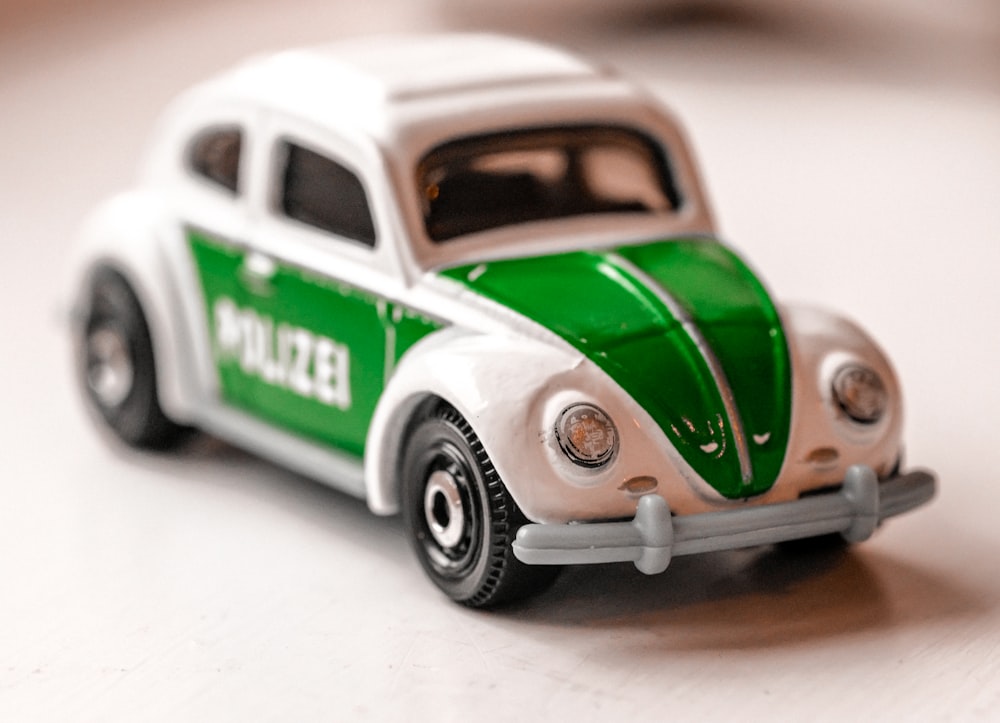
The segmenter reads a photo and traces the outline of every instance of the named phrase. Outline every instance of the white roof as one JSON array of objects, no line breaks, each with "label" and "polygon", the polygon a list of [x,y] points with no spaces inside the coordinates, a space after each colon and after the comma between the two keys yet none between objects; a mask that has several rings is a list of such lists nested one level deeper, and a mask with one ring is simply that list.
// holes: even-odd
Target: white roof
[{"label": "white roof", "polygon": [[[603,225],[587,218],[554,226],[545,232],[578,245],[584,237],[595,243],[711,231],[712,225],[698,176],[679,128],[662,108],[628,82],[565,51],[526,40],[485,34],[379,36],[256,57],[190,90],[163,116],[145,165],[144,177],[153,185],[171,179],[186,187],[190,172],[180,160],[193,134],[219,123],[244,123],[258,129],[258,143],[273,143],[276,136],[292,134],[303,143],[313,143],[364,173],[375,189],[382,189],[386,212],[400,218],[404,227],[412,231],[413,252],[421,257],[420,269],[438,264],[458,246],[435,244],[421,237],[422,212],[412,187],[414,169],[430,148],[456,138],[517,128],[589,124],[618,124],[638,128],[664,144],[685,203],[679,214],[636,220],[625,229],[620,219],[606,219]],[[462,245],[476,257],[498,240],[484,235],[477,244]],[[378,164],[377,174],[368,166]]]},{"label": "white roof", "polygon": [[385,36],[344,42],[299,53],[321,66],[326,62],[328,71],[337,63],[349,69],[363,82],[372,84],[374,91],[388,99],[395,100],[456,92],[489,85],[524,83],[594,75],[594,68],[583,60],[564,51],[522,39],[482,34],[450,34],[445,35]]},{"label": "white roof", "polygon": [[443,106],[440,102],[496,90],[600,84],[622,88],[626,85],[604,69],[600,69],[565,51],[526,40],[487,34],[428,34],[372,37],[253,58],[202,87],[213,94],[245,100],[322,124],[348,125],[368,134],[379,135],[400,122],[402,114],[414,121],[413,107]]}]

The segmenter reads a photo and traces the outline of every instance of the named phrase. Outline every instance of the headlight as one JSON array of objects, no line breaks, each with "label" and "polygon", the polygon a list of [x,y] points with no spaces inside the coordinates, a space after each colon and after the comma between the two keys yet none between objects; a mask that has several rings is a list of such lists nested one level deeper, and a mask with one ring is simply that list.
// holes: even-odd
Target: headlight
[{"label": "headlight", "polygon": [[587,403],[578,403],[569,406],[560,413],[556,421],[555,430],[560,448],[572,462],[582,467],[593,468],[599,467],[609,462],[614,456],[618,448],[619,440],[617,429],[607,414],[597,406]]},{"label": "headlight", "polygon": [[857,422],[865,424],[873,424],[882,418],[888,407],[888,393],[882,380],[877,373],[869,368],[855,364],[850,364],[839,369],[834,376],[832,384],[833,395],[836,402],[848,417]]}]

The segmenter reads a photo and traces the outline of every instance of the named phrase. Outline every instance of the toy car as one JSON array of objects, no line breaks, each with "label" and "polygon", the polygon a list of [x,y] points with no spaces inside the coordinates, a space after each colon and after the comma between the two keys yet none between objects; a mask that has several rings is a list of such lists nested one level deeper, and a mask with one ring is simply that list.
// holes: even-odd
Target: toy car
[{"label": "toy car", "polygon": [[561,51],[522,40],[484,35],[375,38],[254,59],[192,90],[175,103],[157,130],[139,186],[112,198],[87,221],[76,260],[76,326],[83,389],[100,416],[128,445],[163,448],[178,442],[187,427],[204,430],[365,500],[377,515],[402,512],[422,567],[443,591],[462,604],[486,607],[529,594],[551,580],[560,565],[632,561],[645,573],[660,573],[676,555],[833,534],[862,541],[885,519],[929,501],[937,483],[928,471],[901,472],[901,401],[896,377],[881,350],[856,325],[820,311],[779,305],[739,255],[717,240],[698,174],[678,126],[656,103],[617,76]]}]

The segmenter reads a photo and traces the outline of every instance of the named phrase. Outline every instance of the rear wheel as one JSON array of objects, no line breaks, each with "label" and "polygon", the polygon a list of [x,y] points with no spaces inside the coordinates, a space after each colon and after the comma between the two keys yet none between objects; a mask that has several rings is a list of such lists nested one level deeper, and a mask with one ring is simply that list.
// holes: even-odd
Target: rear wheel
[{"label": "rear wheel", "polygon": [[146,320],[135,293],[123,276],[114,270],[103,268],[95,273],[90,290],[89,309],[79,336],[78,363],[84,393],[90,404],[118,437],[131,446],[142,448],[161,449],[172,447],[184,438],[187,429],[170,421],[160,407],[157,391],[156,373],[151,338]]},{"label": "rear wheel", "polygon": [[507,491],[477,436],[465,419],[449,406],[442,404],[413,427],[404,452],[402,475],[403,510],[414,548],[423,567],[434,583],[454,600],[471,607],[488,607],[526,597],[544,588],[558,575],[559,567],[525,565],[514,557],[511,546],[517,531],[526,520]]}]

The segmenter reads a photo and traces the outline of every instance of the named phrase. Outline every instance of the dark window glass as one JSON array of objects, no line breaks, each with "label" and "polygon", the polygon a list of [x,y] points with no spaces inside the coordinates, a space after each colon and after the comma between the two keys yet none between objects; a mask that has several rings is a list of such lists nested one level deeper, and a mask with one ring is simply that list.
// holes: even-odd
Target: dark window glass
[{"label": "dark window glass", "polygon": [[300,146],[285,142],[286,162],[282,181],[281,210],[287,216],[317,228],[361,242],[369,246],[375,246],[375,231],[364,188],[356,175],[332,159]]},{"label": "dark window glass", "polygon": [[208,129],[196,136],[191,146],[189,159],[192,170],[200,176],[232,192],[237,192],[242,139],[242,133],[239,128],[228,126]]},{"label": "dark window glass", "polygon": [[623,127],[577,126],[518,130],[464,138],[441,145],[429,152],[417,167],[417,179],[428,237],[438,242],[496,227],[584,215],[671,213],[682,204],[664,149],[646,134]]}]

